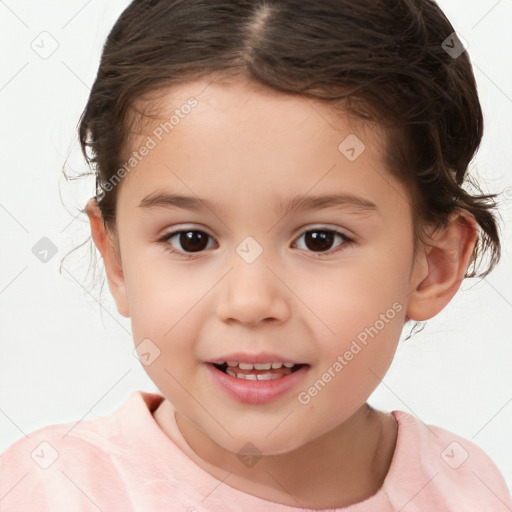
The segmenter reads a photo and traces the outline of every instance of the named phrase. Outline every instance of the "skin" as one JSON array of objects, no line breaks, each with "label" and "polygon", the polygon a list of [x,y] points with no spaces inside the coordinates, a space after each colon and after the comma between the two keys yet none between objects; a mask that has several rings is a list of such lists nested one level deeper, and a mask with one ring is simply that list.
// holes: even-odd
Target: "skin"
[{"label": "skin", "polygon": [[[86,204],[93,238],[104,260],[109,286],[120,314],[131,318],[135,345],[148,338],[160,349],[160,355],[145,370],[166,398],[153,416],[162,429],[192,460],[223,483],[258,497],[286,505],[319,508],[347,506],[377,493],[390,467],[398,428],[392,415],[370,408],[366,402],[391,364],[405,320],[427,320],[443,309],[459,288],[476,240],[476,224],[468,214],[456,210],[445,229],[430,232],[431,240],[414,252],[412,212],[408,191],[385,169],[383,134],[376,128],[336,112],[327,104],[263,89],[240,77],[230,82],[193,81],[172,90],[154,105],[163,121],[192,95],[199,103],[119,184],[116,225],[107,231],[94,197]],[[297,362],[310,364],[305,378],[295,389],[266,404],[240,404],[214,385],[204,363],[234,351],[258,352],[272,351]],[[360,334],[396,303],[402,308],[368,344],[306,405],[297,400],[298,393],[311,387]],[[355,193],[376,204],[378,211],[365,211],[349,206],[310,211],[275,212],[275,205],[289,196],[334,193]],[[142,199],[156,190],[199,197],[220,207],[197,212],[174,208],[146,210],[138,206]],[[210,235],[205,249],[187,258],[178,236],[163,243],[156,239],[179,229],[194,229]],[[335,238],[324,254],[303,233],[318,228],[339,230],[354,241]],[[248,235],[253,237],[264,251],[249,265],[235,250]],[[352,162],[337,147],[351,133],[364,142],[365,151]],[[262,457],[254,466],[246,467],[236,455],[248,441],[256,446]],[[129,151],[137,150],[161,119],[139,125],[139,134],[131,139]]]}]

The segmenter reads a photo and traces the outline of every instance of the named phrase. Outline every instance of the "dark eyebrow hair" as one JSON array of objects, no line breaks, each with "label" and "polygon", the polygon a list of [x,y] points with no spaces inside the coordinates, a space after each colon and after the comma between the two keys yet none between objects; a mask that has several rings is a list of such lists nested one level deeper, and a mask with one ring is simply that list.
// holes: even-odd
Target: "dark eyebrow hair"
[{"label": "dark eyebrow hair", "polygon": [[[366,212],[374,212],[379,213],[379,209],[376,204],[360,196],[346,193],[332,194],[308,196],[305,195],[289,198],[279,202],[276,209],[277,213],[281,215],[288,211],[293,209],[310,210],[318,210],[333,207],[340,207],[353,206],[357,211]],[[218,209],[218,204],[195,197],[179,195],[162,192],[155,192],[147,196],[140,202],[139,207],[147,209],[162,207],[174,207],[196,211],[213,210]]]},{"label": "dark eyebrow hair", "polygon": [[308,196],[304,195],[295,197],[280,201],[279,206],[278,213],[282,214],[293,209],[306,210],[318,210],[333,207],[342,207],[351,206],[362,212],[375,212],[379,213],[379,209],[375,203],[358,195],[346,193],[340,193],[336,194],[314,195]]}]

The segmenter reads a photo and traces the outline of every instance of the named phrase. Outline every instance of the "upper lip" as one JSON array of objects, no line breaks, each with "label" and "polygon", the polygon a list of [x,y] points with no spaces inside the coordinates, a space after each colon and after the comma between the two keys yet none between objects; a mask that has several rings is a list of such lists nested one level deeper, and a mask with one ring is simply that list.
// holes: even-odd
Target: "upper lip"
[{"label": "upper lip", "polygon": [[233,361],[245,363],[258,363],[275,362],[299,364],[304,364],[285,356],[269,352],[251,353],[237,352],[224,355],[208,360],[209,363],[215,363],[218,361]]}]

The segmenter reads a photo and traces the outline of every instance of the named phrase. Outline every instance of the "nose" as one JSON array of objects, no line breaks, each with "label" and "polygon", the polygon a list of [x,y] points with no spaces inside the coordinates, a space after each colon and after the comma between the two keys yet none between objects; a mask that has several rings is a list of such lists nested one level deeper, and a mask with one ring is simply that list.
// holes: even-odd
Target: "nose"
[{"label": "nose", "polygon": [[292,294],[282,281],[277,270],[269,266],[265,258],[261,255],[255,262],[248,263],[239,258],[239,261],[233,260],[232,269],[220,283],[221,291],[217,309],[217,315],[223,322],[238,323],[248,326],[255,326],[263,322],[284,322],[290,316],[290,306],[289,301]]}]

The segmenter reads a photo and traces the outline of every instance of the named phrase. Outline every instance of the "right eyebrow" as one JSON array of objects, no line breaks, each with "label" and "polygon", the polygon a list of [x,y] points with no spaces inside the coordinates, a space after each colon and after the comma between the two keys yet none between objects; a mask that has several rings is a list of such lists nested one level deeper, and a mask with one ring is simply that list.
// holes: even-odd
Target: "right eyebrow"
[{"label": "right eyebrow", "polygon": [[[210,207],[208,202],[197,197],[178,195],[165,192],[155,192],[150,194],[140,201],[139,207],[146,209],[173,207],[196,211],[204,210]],[[216,207],[215,202],[211,206]]]}]

